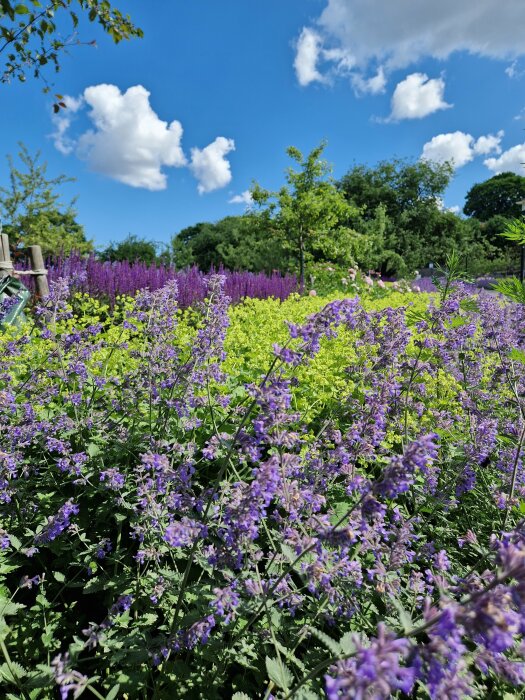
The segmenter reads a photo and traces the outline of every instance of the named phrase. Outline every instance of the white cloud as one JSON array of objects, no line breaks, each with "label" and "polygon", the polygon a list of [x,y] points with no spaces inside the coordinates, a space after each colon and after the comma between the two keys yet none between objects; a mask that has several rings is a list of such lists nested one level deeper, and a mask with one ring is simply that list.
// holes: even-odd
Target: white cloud
[{"label": "white cloud", "polygon": [[459,214],[461,210],[461,207],[458,205],[454,205],[452,206],[447,208],[447,212],[448,211],[455,214]]},{"label": "white cloud", "polygon": [[214,141],[203,149],[193,148],[191,151],[191,158],[190,169],[199,182],[198,189],[200,194],[207,193],[225,186],[230,182],[232,178],[230,164],[224,157],[231,151],[235,150],[235,144],[233,140],[222,137],[217,137]]},{"label": "white cloud", "polygon": [[384,92],[386,87],[386,78],[384,70],[382,66],[380,66],[375,76],[365,79],[360,73],[354,73],[352,76],[352,83],[355,89],[358,94],[379,94]]},{"label": "white cloud", "polygon": [[[176,120],[169,123],[160,119],[149,104],[150,93],[141,85],[133,86],[123,93],[116,85],[100,84],[86,88],[80,98],[64,97],[67,108],[52,117],[55,129],[52,135],[55,147],[65,155],[75,152],[77,156],[85,160],[92,170],[128,185],[153,190],[164,190],[168,184],[165,168],[189,166],[199,181],[198,189],[199,193],[211,191],[229,183],[231,179],[230,166],[223,156],[234,148],[234,141],[219,137],[211,144],[202,150],[192,148],[192,162],[188,163],[181,144],[183,129],[181,123]],[[68,134],[73,116],[82,108],[89,109],[87,115],[93,126],[75,139]]]},{"label": "white cloud", "polygon": [[123,94],[116,85],[101,84],[89,87],[84,91],[84,100],[91,109],[89,116],[95,127],[82,134],[78,140],[77,153],[86,160],[92,170],[134,187],[140,187],[152,190],[166,189],[167,180],[166,175],[162,170],[163,166],[180,167],[187,163],[181,147],[182,125],[176,120],[169,124],[158,117],[149,104],[149,92],[141,85],[131,87]]},{"label": "white cloud", "polygon": [[455,168],[459,168],[472,161],[475,156],[492,152],[501,153],[500,142],[505,132],[501,131],[496,135],[491,135],[483,136],[475,140],[471,134],[466,133],[459,131],[449,133],[436,135],[428,142],[423,147],[421,158],[427,160],[438,162],[443,162],[447,161],[452,162]]},{"label": "white cloud", "polygon": [[352,0],[329,0],[318,22],[326,37],[352,52],[358,65],[365,66],[373,59],[383,62],[390,68],[403,68],[425,57],[444,59],[457,50],[493,58],[513,58],[525,52],[525,35],[523,31],[525,20],[525,4],[520,0],[505,0],[503,5],[492,0],[473,0],[461,2],[454,0],[442,0],[438,3],[433,0]]},{"label": "white cloud", "polygon": [[68,155],[74,150],[75,144],[74,140],[69,137],[67,133],[75,115],[83,105],[83,101],[82,97],[76,98],[66,95],[62,100],[66,107],[57,112],[52,115],[52,121],[55,127],[55,131],[51,135],[54,144],[58,151],[64,155]]},{"label": "white cloud", "polygon": [[397,84],[393,94],[391,102],[392,110],[390,120],[396,120],[422,118],[436,111],[449,108],[453,106],[444,101],[445,81],[441,78],[430,79],[425,73],[413,73]]},{"label": "white cloud", "polygon": [[512,79],[521,77],[524,75],[524,71],[519,69],[517,60],[515,60],[505,68],[505,72],[508,77]]},{"label": "white cloud", "polygon": [[247,206],[251,206],[253,203],[253,199],[250,190],[246,190],[239,194],[235,195],[228,200],[228,203],[233,204],[244,204]]},{"label": "white cloud", "polygon": [[[329,60],[329,51],[338,51],[346,56],[346,62],[361,73],[367,73],[371,66],[383,66],[386,72],[410,66],[422,59],[430,57],[442,60],[459,51],[500,60],[512,60],[525,53],[525,2],[521,0],[504,0],[503,4],[490,0],[442,0],[438,2],[430,0],[326,0],[324,10],[313,26],[302,30],[317,35],[316,52]],[[315,63],[314,70],[320,73]]]},{"label": "white cloud", "polygon": [[490,170],[497,174],[503,172],[513,172],[521,175],[525,175],[525,166],[523,165],[525,162],[525,143],[514,146],[502,153],[498,158],[493,157],[485,160],[484,163]]},{"label": "white cloud", "polygon": [[496,135],[492,135],[482,136],[478,138],[474,145],[474,150],[476,155],[486,155],[490,153],[501,153],[502,150],[500,145],[502,137],[504,136],[504,131],[500,130]]},{"label": "white cloud", "polygon": [[297,42],[297,48],[294,63],[297,79],[300,85],[306,86],[315,81],[324,82],[324,78],[317,69],[317,65],[320,55],[321,37],[314,31],[304,27]]}]

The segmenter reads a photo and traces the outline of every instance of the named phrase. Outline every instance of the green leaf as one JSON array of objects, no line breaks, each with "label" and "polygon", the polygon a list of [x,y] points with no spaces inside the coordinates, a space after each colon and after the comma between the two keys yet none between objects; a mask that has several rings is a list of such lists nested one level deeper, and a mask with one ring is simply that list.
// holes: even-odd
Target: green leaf
[{"label": "green leaf", "polygon": [[514,361],[518,362],[522,364],[525,364],[525,352],[516,348],[514,348],[510,351],[509,355],[510,359]]},{"label": "green leaf", "polygon": [[410,614],[403,606],[400,601],[396,598],[392,596],[390,599],[390,601],[394,606],[398,612],[400,621],[405,633],[412,629],[414,625]]},{"label": "green leaf", "polygon": [[307,689],[301,688],[294,695],[294,700],[319,700],[319,695]]},{"label": "green leaf", "polygon": [[53,574],[54,579],[58,582],[62,584],[65,580],[65,576],[62,572],[56,571],[54,571]]},{"label": "green leaf", "polygon": [[16,6],[15,5],[14,11],[16,14],[21,15],[29,14],[29,10],[26,5],[20,4]]},{"label": "green leaf", "polygon": [[278,687],[286,691],[289,690],[293,683],[293,675],[286,665],[280,659],[267,656],[265,660],[268,677]]},{"label": "green leaf", "polygon": [[14,549],[18,551],[22,548],[22,544],[20,540],[15,536],[11,534],[9,534],[9,539],[11,544]]},{"label": "green leaf", "polygon": [[511,278],[502,280],[494,286],[494,290],[502,294],[511,300],[525,305],[525,286],[516,276]]},{"label": "green leaf", "polygon": [[9,616],[16,615],[18,611],[27,607],[21,603],[9,602],[4,605],[0,600],[0,611],[1,615],[6,617]]},{"label": "green leaf", "polygon": [[315,628],[309,626],[308,629],[311,634],[324,644],[324,645],[333,655],[338,656],[341,654],[341,647],[339,643],[323,632]]},{"label": "green leaf", "polygon": [[120,684],[117,683],[117,684],[113,686],[106,696],[106,700],[114,700],[117,696],[117,694],[120,688]]},{"label": "green leaf", "polygon": [[339,641],[340,648],[342,653],[346,655],[354,653],[356,649],[355,638],[355,632],[346,632]]},{"label": "green leaf", "polygon": [[237,692],[232,696],[232,700],[253,700],[246,693],[242,692]]},{"label": "green leaf", "polygon": [[94,443],[89,443],[86,449],[87,452],[90,457],[94,457],[99,454],[101,450],[100,446]]},{"label": "green leaf", "polygon": [[16,662],[11,661],[9,664],[3,663],[0,667],[0,678],[10,683],[17,684],[19,680],[23,678],[27,675],[27,671],[19,664]]}]

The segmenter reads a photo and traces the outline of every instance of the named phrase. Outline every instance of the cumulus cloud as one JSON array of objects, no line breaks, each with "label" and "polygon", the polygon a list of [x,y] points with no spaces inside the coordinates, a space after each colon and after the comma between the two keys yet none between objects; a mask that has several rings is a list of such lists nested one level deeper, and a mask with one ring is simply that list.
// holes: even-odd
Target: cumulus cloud
[{"label": "cumulus cloud", "polygon": [[485,160],[484,163],[488,168],[496,174],[509,171],[520,175],[524,175],[525,151],[525,142],[512,147],[503,153],[497,158],[493,157]]},{"label": "cumulus cloud", "polygon": [[[55,147],[65,155],[73,152],[86,161],[91,170],[131,186],[153,190],[164,190],[168,184],[165,168],[188,166],[199,181],[198,192],[208,192],[228,184],[231,179],[230,166],[223,156],[234,148],[234,141],[219,137],[211,144],[202,150],[192,148],[192,161],[188,163],[181,144],[183,129],[180,121],[174,120],[169,123],[160,119],[151,106],[149,92],[141,85],[134,86],[122,93],[116,85],[100,84],[87,88],[79,98],[65,96],[66,109],[53,116],[55,130],[52,135]],[[75,138],[68,134],[74,115],[84,107],[93,126]]]},{"label": "cumulus cloud", "polygon": [[501,130],[495,135],[480,136],[474,144],[474,150],[476,155],[484,155],[495,152],[497,153],[501,153],[501,148],[500,144],[505,131]]},{"label": "cumulus cloud", "polygon": [[166,175],[162,170],[163,166],[181,167],[187,163],[181,147],[182,125],[176,119],[169,124],[158,117],[151,107],[149,100],[150,93],[141,85],[131,87],[123,94],[116,85],[101,84],[86,88],[83,95],[86,104],[91,108],[89,116],[95,128],[85,132],[78,140],[77,153],[86,160],[92,170],[129,185],[154,190],[165,190],[167,182]]},{"label": "cumulus cloud", "polygon": [[247,206],[251,206],[253,203],[253,199],[250,190],[246,190],[239,194],[235,195],[228,200],[228,203],[233,204],[244,204]]},{"label": "cumulus cloud", "polygon": [[472,161],[475,156],[493,152],[500,153],[501,149],[500,142],[505,132],[501,131],[496,135],[488,135],[479,137],[477,140],[470,134],[458,131],[435,136],[423,146],[421,159],[437,162],[443,162],[448,161],[452,163],[455,168],[459,168]]},{"label": "cumulus cloud", "polygon": [[229,152],[235,150],[234,140],[223,137],[217,137],[214,141],[203,149],[193,148],[191,151],[191,158],[190,169],[199,182],[198,189],[200,194],[207,193],[225,186],[230,182],[232,178],[230,164],[225,157]]},{"label": "cumulus cloud", "polygon": [[317,69],[317,65],[320,55],[321,38],[316,32],[308,28],[303,28],[300,36],[297,42],[296,53],[294,63],[297,79],[300,85],[306,86],[315,81],[324,82],[324,78]]},{"label": "cumulus cloud", "polygon": [[316,48],[318,55],[323,51],[338,50],[347,56],[347,62],[361,72],[367,72],[371,66],[383,66],[386,72],[407,67],[425,58],[445,59],[455,52],[462,51],[494,59],[512,60],[525,53],[525,34],[522,29],[525,23],[525,3],[521,0],[505,0],[503,5],[492,0],[472,0],[468,2],[453,0],[442,0],[438,4],[433,0],[349,0],[326,0],[324,10],[311,27],[303,30],[315,33],[318,37]]},{"label": "cumulus cloud", "polygon": [[413,73],[397,84],[392,97],[391,104],[392,109],[390,119],[395,121],[405,119],[423,118],[439,110],[446,109],[452,107],[444,99],[445,81],[441,78],[430,79],[425,73]]},{"label": "cumulus cloud", "polygon": [[75,147],[75,141],[71,138],[67,134],[75,115],[83,105],[83,97],[77,98],[69,96],[64,96],[63,101],[66,107],[61,109],[59,112],[52,115],[52,121],[55,129],[51,136],[54,144],[58,151],[65,155],[71,154]]}]

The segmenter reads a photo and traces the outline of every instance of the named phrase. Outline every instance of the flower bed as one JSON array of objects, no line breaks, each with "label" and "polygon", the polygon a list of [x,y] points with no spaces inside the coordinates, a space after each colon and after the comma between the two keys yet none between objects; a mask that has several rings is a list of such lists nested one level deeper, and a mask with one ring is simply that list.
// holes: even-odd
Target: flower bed
[{"label": "flower bed", "polygon": [[282,313],[278,302],[254,302],[230,310],[221,275],[207,278],[207,300],[199,310],[180,314],[176,281],[126,301],[111,318],[96,301],[69,304],[67,283],[58,281],[36,324],[0,337],[0,654],[0,690],[18,698],[78,697],[82,692],[104,698],[307,698],[472,697],[504,697],[525,680],[522,639],[525,622],[525,476],[523,470],[525,367],[525,312],[521,306],[471,294],[460,285],[449,285],[425,309],[425,295],[391,297],[364,307],[358,299],[290,299],[283,309],[312,305],[317,311],[265,332],[275,344],[263,368],[265,325],[254,335],[248,329],[266,313]]}]

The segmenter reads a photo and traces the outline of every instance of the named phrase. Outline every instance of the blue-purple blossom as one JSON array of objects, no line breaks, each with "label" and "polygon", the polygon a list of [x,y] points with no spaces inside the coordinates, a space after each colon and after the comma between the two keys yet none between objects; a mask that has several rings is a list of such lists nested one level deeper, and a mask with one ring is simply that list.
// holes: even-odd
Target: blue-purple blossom
[{"label": "blue-purple blossom", "polygon": [[394,637],[381,623],[378,628],[378,636],[365,645],[357,636],[354,641],[356,648],[355,655],[351,658],[337,662],[325,678],[326,693],[329,700],[338,700],[343,697],[349,700],[364,700],[369,697],[378,700],[390,698],[398,691],[409,694],[415,682],[415,672],[413,668],[402,665],[410,649],[409,640]]},{"label": "blue-purple blossom", "polygon": [[70,526],[70,520],[73,515],[77,515],[79,511],[79,507],[70,499],[61,507],[56,515],[49,518],[47,523],[41,531],[35,537],[34,541],[36,545],[46,544],[54,540],[65,530]]}]

